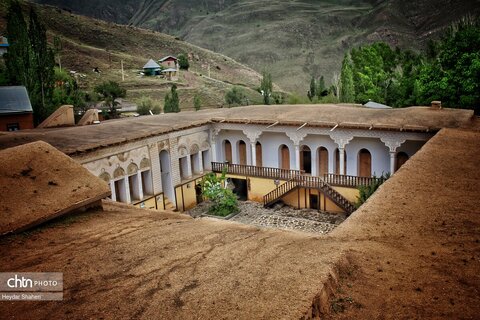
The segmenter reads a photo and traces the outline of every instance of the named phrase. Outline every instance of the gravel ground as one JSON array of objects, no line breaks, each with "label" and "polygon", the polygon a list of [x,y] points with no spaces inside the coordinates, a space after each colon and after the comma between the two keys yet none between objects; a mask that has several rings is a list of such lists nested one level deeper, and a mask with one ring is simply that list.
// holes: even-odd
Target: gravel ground
[{"label": "gravel ground", "polygon": [[[347,218],[341,214],[334,214],[316,211],[316,210],[305,209],[297,210],[287,206],[278,205],[271,209],[264,208],[261,204],[255,202],[245,201],[241,201],[239,205],[241,212],[229,220],[260,227],[275,228],[279,229],[300,231],[312,233],[325,234],[331,231],[342,222]],[[193,217],[200,217],[208,211],[208,203],[202,203],[188,212]]]}]

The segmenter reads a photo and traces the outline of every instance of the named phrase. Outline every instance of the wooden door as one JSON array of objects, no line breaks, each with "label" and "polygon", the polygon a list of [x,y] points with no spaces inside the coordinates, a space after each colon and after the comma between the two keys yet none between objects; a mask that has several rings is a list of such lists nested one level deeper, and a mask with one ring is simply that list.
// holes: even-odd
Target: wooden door
[{"label": "wooden door", "polygon": [[358,175],[362,177],[371,177],[371,155],[369,151],[365,149],[361,149],[359,152],[359,173]]},{"label": "wooden door", "polygon": [[289,149],[287,146],[283,145],[281,148],[281,168],[284,169],[290,169],[290,158]]},{"label": "wooden door", "polygon": [[256,145],[256,166],[262,167],[263,165],[262,150],[262,146],[260,142],[257,142]]},{"label": "wooden door", "polygon": [[318,154],[319,168],[319,176],[323,176],[324,174],[328,173],[328,150],[325,148],[320,146]]},{"label": "wooden door", "polygon": [[248,164],[247,163],[247,154],[246,145],[244,141],[240,141],[239,144],[239,164],[244,165]]},{"label": "wooden door", "polygon": [[229,162],[231,165],[232,161],[232,148],[231,144],[227,139],[224,143],[225,153],[225,161]]}]

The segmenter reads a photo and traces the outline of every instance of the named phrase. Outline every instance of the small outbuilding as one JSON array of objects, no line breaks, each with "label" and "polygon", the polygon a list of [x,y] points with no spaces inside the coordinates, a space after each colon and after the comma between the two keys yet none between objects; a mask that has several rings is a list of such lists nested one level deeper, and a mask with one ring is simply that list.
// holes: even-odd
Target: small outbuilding
[{"label": "small outbuilding", "polygon": [[6,37],[0,36],[0,56],[2,56],[6,53],[7,53],[9,45],[8,40]]},{"label": "small outbuilding", "polygon": [[14,131],[26,129],[34,129],[33,111],[26,88],[23,86],[5,86],[0,88],[0,131]]},{"label": "small outbuilding", "polygon": [[150,76],[159,75],[161,70],[161,68],[159,64],[154,61],[155,60],[150,59],[144,66],[143,68],[144,72],[145,75]]}]

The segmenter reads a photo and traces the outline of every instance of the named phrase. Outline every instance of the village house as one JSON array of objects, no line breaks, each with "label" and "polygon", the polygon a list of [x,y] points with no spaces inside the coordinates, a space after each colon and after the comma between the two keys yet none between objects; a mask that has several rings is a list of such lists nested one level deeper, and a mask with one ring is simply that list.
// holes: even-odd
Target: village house
[{"label": "village house", "polygon": [[159,75],[161,70],[161,69],[160,65],[155,62],[155,61],[151,59],[144,65],[143,70],[145,71],[143,71],[145,75],[150,76]]},{"label": "village house", "polygon": [[22,86],[5,86],[0,88],[0,131],[14,131],[34,128],[33,115],[33,111],[26,88]]},{"label": "village house", "polygon": [[168,80],[173,81],[177,81],[178,79],[179,65],[178,60],[176,57],[172,56],[167,56],[165,57],[164,57],[158,61],[162,67],[163,67],[161,72],[163,73]]},{"label": "village house", "polygon": [[[274,106],[253,106],[228,109],[216,109],[143,117],[103,123],[99,125],[56,130],[32,131],[21,143],[41,139],[53,145],[80,163],[92,173],[109,183],[113,200],[152,209],[185,211],[197,205],[202,199],[197,186],[206,172],[227,170],[230,181],[235,187],[234,192],[242,198],[260,202],[268,206],[280,201],[297,208],[313,208],[317,210],[350,214],[355,210],[354,203],[358,194],[357,187],[371,182],[375,178],[387,173],[393,174],[431,138],[442,128],[462,127],[472,122],[473,112],[468,110],[415,107],[399,109],[374,109],[350,105],[278,105]],[[17,143],[11,135],[0,136],[0,147],[5,148]]]}]

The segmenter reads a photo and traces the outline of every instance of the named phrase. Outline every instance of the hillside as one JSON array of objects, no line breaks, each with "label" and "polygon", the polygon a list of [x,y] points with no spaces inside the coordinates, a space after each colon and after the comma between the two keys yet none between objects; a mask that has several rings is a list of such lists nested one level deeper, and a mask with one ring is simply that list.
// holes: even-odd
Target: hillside
[{"label": "hillside", "polygon": [[284,1],[280,0],[267,1],[257,0],[205,0],[201,1],[185,0],[101,0],[97,1],[79,0],[36,0],[44,3],[48,3],[79,13],[118,23],[144,27],[174,35],[194,44],[225,54],[259,71],[266,69],[272,72],[274,80],[285,89],[305,93],[311,76],[325,75],[328,83],[335,71],[339,71],[341,61],[346,49],[362,44],[381,40],[403,48],[418,49],[423,47],[428,39],[439,37],[445,27],[467,15],[480,15],[480,3],[476,0],[423,0],[415,1],[393,0],[319,0],[315,1],[301,0]]},{"label": "hillside", "polygon": [[[193,109],[193,95],[200,94],[204,107],[219,107],[223,105],[225,92],[234,85],[242,87],[251,102],[262,102],[261,96],[256,90],[260,83],[261,75],[255,71],[223,55],[212,52],[161,33],[130,26],[119,25],[77,15],[49,6],[35,5],[41,20],[47,27],[49,40],[56,36],[60,37],[63,43],[62,66],[87,76],[77,78],[81,87],[88,88],[106,80],[116,80],[127,89],[127,99],[134,102],[144,95],[163,101],[164,96],[171,86],[169,81],[152,77],[140,77],[139,72],[148,59],[152,58],[157,60],[168,55],[188,54],[191,58],[189,72],[181,71],[178,83],[181,109]],[[0,33],[4,33],[6,26],[6,6],[4,2],[0,7]],[[125,74],[125,82],[121,77],[121,63],[123,59]],[[93,68],[100,68],[101,74],[94,73]],[[27,4],[25,8],[26,17],[28,18],[27,6],[33,4]]]}]

